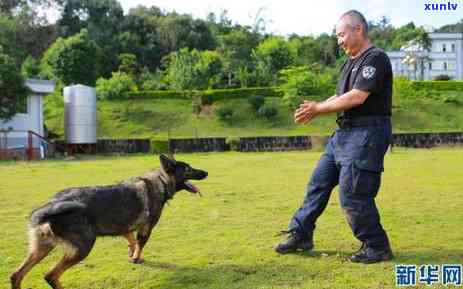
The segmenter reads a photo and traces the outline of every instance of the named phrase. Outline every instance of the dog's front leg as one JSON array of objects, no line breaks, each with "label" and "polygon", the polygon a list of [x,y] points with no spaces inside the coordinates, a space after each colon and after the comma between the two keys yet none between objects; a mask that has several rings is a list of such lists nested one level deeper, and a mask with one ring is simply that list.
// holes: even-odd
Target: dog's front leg
[{"label": "dog's front leg", "polygon": [[141,263],[144,261],[141,256],[143,247],[144,247],[150,236],[152,230],[152,226],[150,225],[145,225],[141,227],[140,227],[137,233],[137,244],[136,248],[132,257],[132,262],[135,263]]},{"label": "dog's front leg", "polygon": [[128,242],[129,251],[128,252],[129,258],[132,258],[134,254],[134,253],[137,249],[138,245],[138,243],[135,239],[133,235],[133,232],[129,232],[129,233],[123,235],[126,239]]}]

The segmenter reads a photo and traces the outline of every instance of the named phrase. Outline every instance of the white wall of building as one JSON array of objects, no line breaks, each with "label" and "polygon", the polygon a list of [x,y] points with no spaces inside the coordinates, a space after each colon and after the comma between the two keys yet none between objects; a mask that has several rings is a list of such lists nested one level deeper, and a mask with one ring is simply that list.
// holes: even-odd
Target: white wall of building
[{"label": "white wall of building", "polygon": [[[394,75],[402,75],[414,79],[420,79],[422,72],[424,80],[429,80],[438,75],[447,75],[453,79],[463,79],[463,33],[430,33],[431,44],[430,51],[393,51],[387,52],[391,60],[391,63]],[[411,54],[417,56],[418,62],[415,70],[415,65],[409,65],[402,63],[407,54]],[[423,72],[421,69],[421,58],[423,61]]]},{"label": "white wall of building", "polygon": [[[12,132],[8,132],[8,147],[15,147],[25,145],[27,141],[27,131],[32,131],[42,136],[44,135],[43,103],[45,94],[50,93],[54,91],[54,83],[48,81],[38,80],[27,80],[26,84],[33,93],[27,97],[27,113],[18,113],[13,116],[11,120],[5,122],[0,119],[0,130],[4,130],[7,131],[12,130]],[[34,140],[34,147],[38,144],[38,140]],[[13,132],[15,131],[23,131],[21,132]]]},{"label": "white wall of building", "polygon": [[37,95],[32,95],[27,97],[27,113],[19,113],[15,115],[12,119],[6,122],[0,122],[0,130],[8,130],[10,129],[15,130],[30,130],[35,132],[41,135],[44,133],[43,128],[43,96]]}]

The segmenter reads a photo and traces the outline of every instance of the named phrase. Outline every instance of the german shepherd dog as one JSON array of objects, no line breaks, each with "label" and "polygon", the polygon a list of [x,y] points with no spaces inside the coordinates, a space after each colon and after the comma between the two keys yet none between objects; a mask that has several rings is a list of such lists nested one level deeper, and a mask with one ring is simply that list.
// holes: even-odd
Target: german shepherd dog
[{"label": "german shepherd dog", "polygon": [[[57,289],[63,288],[59,281],[60,276],[68,269],[82,260],[89,254],[98,236],[122,236],[127,239],[129,250],[129,260],[134,263],[140,263],[144,260],[141,258],[142,250],[149,238],[152,230],[159,220],[165,203],[174,196],[176,192],[184,189],[192,193],[199,193],[199,189],[187,180],[202,180],[209,174],[205,171],[196,169],[185,163],[160,155],[161,168],[117,185],[69,188],[58,193],[47,203],[31,213],[29,221],[29,254],[17,270],[10,277],[12,289],[20,289],[22,280],[29,271],[46,256],[58,243],[64,247],[64,256],[54,268],[45,275],[45,279],[52,288]],[[136,240],[132,233],[137,230]]]}]

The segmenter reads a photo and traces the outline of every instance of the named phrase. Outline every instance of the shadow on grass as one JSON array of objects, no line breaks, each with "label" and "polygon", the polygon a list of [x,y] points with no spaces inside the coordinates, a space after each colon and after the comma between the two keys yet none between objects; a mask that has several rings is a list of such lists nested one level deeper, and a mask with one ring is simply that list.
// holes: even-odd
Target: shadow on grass
[{"label": "shadow on grass", "polygon": [[425,250],[421,251],[417,250],[418,251],[399,251],[395,252],[395,256],[394,263],[409,264],[431,264],[435,265],[448,264],[463,264],[463,250],[438,250],[427,251]]},{"label": "shadow on grass", "polygon": [[[441,250],[437,251],[437,249],[435,250],[409,251],[401,251],[393,250],[394,259],[389,262],[400,264],[431,264],[435,265],[444,264],[459,264],[463,263],[463,250],[459,251],[453,250]],[[334,251],[326,251],[320,250],[322,251],[297,252],[295,254],[305,258],[322,258],[330,256],[336,256],[341,262],[345,261],[349,262],[348,258],[349,259],[353,252]]]},{"label": "shadow on grass", "polygon": [[[171,273],[169,277],[162,281],[161,288],[245,288],[250,287],[255,288],[284,285],[291,288],[295,288],[307,286],[311,281],[322,280],[329,277],[330,272],[326,271],[319,271],[323,269],[316,267],[309,268],[303,266],[299,266],[292,264],[287,264],[283,259],[280,263],[278,260],[269,260],[269,262],[256,262],[253,266],[238,264],[215,264],[212,262],[205,266],[197,267],[180,266],[173,264],[150,261],[145,262],[143,265],[153,269],[159,269],[163,271]],[[446,250],[435,251],[425,250],[420,251],[399,251],[395,252],[395,258],[391,261],[377,264],[375,265],[390,264],[387,267],[397,264],[414,264],[418,265],[429,264],[437,265],[448,264],[460,264],[463,262],[462,251]],[[298,252],[291,255],[300,257],[303,262],[310,261],[310,259],[320,259],[330,257],[336,257],[325,262],[333,262],[333,268],[339,268],[339,262],[351,267],[353,269],[364,266],[376,266],[374,265],[352,264],[347,260],[353,252],[326,250],[317,250],[306,252]],[[281,255],[282,258],[287,255]]]},{"label": "shadow on grass", "polygon": [[[159,269],[171,273],[169,277],[162,281],[160,288],[256,288],[265,287],[270,285],[277,286],[303,287],[307,283],[308,279],[314,280],[320,277],[319,271],[309,271],[306,269],[292,265],[274,263],[270,264],[255,264],[254,266],[233,264],[226,265],[209,263],[211,264],[201,267],[191,267],[155,262],[145,262],[143,265],[153,269]],[[301,276],[300,278],[294,276]]]}]

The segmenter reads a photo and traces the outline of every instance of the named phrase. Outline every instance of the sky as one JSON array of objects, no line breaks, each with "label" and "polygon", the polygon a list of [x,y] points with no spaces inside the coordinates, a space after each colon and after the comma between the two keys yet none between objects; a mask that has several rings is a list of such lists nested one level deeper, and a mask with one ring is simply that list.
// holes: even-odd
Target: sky
[{"label": "sky", "polygon": [[[243,25],[251,25],[258,11],[262,8],[261,15],[267,20],[266,31],[276,34],[285,35],[295,33],[301,35],[318,35],[322,33],[330,33],[339,17],[342,13],[352,9],[356,9],[363,13],[368,20],[378,20],[383,16],[388,17],[394,27],[402,26],[412,21],[418,26],[433,27],[438,28],[444,25],[455,23],[463,19],[463,0],[449,0],[441,1],[431,0],[427,1],[409,0],[370,0],[366,1],[354,0],[349,1],[345,0],[320,0],[316,1],[312,0],[119,0],[126,14],[129,9],[138,5],[150,6],[154,5],[166,11],[191,14],[196,18],[205,18],[210,11],[219,16],[222,10],[227,10],[228,17],[234,23],[239,23]],[[425,4],[432,4],[449,3],[458,5],[455,11],[425,11]]]}]

